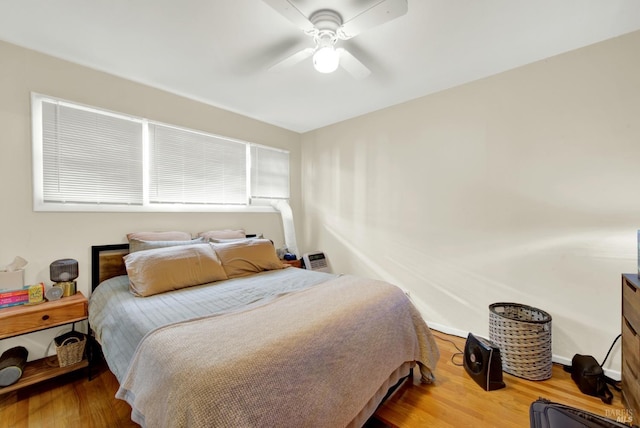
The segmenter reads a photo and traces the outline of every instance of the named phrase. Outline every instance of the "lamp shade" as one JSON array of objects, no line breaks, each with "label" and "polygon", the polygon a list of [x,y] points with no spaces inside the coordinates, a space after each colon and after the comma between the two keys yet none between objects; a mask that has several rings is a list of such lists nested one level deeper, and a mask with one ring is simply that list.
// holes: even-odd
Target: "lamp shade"
[{"label": "lamp shade", "polygon": [[62,282],[71,281],[75,280],[78,276],[78,262],[73,259],[61,259],[55,261],[51,263],[50,268],[50,277],[51,281],[56,282]]},{"label": "lamp shade", "polygon": [[338,68],[339,64],[340,57],[338,53],[333,46],[324,46],[317,50],[313,56],[313,60],[314,68],[318,71],[322,73],[332,73]]}]

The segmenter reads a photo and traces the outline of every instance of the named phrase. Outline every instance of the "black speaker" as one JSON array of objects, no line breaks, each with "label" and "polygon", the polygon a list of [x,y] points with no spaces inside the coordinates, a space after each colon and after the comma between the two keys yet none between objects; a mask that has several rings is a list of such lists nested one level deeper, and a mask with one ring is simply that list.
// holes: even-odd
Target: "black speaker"
[{"label": "black speaker", "polygon": [[472,379],[486,391],[495,390],[506,387],[503,381],[502,366],[500,350],[492,341],[481,337],[477,337],[469,333],[465,344],[464,355],[464,366],[466,371]]}]

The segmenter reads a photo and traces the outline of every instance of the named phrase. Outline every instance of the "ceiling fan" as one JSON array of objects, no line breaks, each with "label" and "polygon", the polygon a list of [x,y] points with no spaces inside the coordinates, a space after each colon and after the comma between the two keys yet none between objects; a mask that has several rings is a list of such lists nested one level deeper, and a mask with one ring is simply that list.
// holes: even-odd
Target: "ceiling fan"
[{"label": "ceiling fan", "polygon": [[331,73],[341,66],[354,77],[358,79],[366,78],[371,72],[367,67],[348,51],[343,48],[336,48],[337,40],[349,40],[363,31],[390,21],[405,14],[408,9],[407,0],[379,0],[362,12],[345,22],[337,11],[326,9],[317,10],[308,17],[302,12],[289,0],[263,0],[270,6],[302,30],[306,34],[313,38],[315,46],[303,49],[285,58],[271,67],[270,71],[275,71],[292,66],[312,56],[314,68],[321,73]]}]

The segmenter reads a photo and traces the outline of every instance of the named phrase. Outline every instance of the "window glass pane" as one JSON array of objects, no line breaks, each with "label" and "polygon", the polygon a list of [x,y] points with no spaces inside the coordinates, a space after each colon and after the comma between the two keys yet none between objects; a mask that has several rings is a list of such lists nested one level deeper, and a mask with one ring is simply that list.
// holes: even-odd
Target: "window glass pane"
[{"label": "window glass pane", "polygon": [[34,189],[34,209],[48,211],[97,210],[118,211],[160,211],[166,208],[172,211],[215,211],[218,205],[223,211],[238,206],[248,207],[251,199],[289,199],[289,152],[214,135],[77,104],[37,94],[32,94]]},{"label": "window glass pane", "polygon": [[103,204],[142,204],[142,123],[138,121],[59,103],[43,100],[42,108],[43,154],[43,196],[45,202]]},{"label": "window glass pane", "polygon": [[289,199],[289,152],[256,145],[251,145],[251,194],[252,198],[280,199]]},{"label": "window glass pane", "polygon": [[216,204],[247,204],[246,180],[246,144],[228,140],[219,137],[157,124],[149,124],[150,175],[150,186],[149,199],[151,203]]}]

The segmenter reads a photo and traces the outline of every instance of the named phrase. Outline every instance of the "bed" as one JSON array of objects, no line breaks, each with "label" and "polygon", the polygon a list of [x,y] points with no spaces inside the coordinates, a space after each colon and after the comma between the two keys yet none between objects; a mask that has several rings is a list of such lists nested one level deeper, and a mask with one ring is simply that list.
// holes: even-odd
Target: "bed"
[{"label": "bed", "polygon": [[[391,388],[418,369],[422,382],[432,382],[439,351],[428,327],[403,291],[388,283],[347,275],[339,275],[281,266],[145,296],[133,294],[132,287],[139,283],[136,271],[122,259],[132,260],[128,244],[92,246],[92,292],[89,303],[89,324],[108,365],[120,384],[116,397],[131,404],[133,421],[147,427],[212,427],[219,426],[256,427],[277,426],[316,427],[362,426],[373,413]],[[202,248],[220,245],[204,243],[184,246]],[[161,272],[163,279],[173,274]],[[156,252],[149,250],[132,255]]]}]

